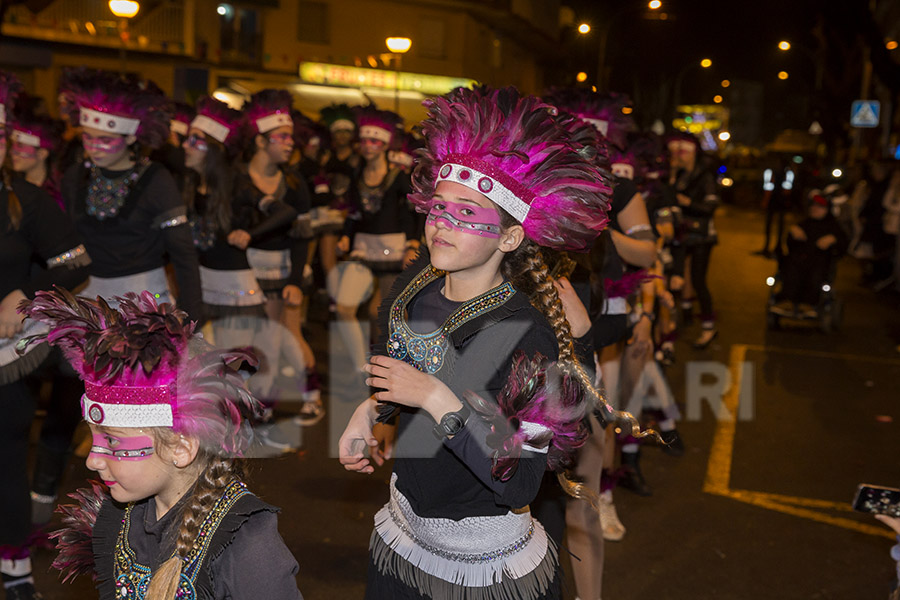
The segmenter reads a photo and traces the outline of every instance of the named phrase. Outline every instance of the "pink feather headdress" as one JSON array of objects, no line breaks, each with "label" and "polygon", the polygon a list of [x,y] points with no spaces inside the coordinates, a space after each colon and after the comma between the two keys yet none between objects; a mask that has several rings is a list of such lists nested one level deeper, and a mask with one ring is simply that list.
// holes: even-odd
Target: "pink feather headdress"
[{"label": "pink feather headdress", "polygon": [[248,349],[214,350],[194,334],[194,323],[188,322],[186,314],[167,303],[158,305],[150,292],[126,294],[115,311],[101,298],[91,300],[59,290],[51,292],[38,292],[35,300],[20,305],[20,312],[51,327],[49,333],[23,339],[17,348],[22,352],[29,344],[44,341],[59,347],[85,383],[85,393],[81,400],[83,417],[91,424],[114,427],[171,427],[175,432],[196,437],[203,447],[222,455],[241,455],[251,440],[250,421],[260,414],[260,405],[244,388],[242,376],[231,366],[243,361],[255,367],[257,358]]},{"label": "pink feather headdress", "polygon": [[294,126],[291,118],[292,96],[288,91],[275,89],[264,89],[252,95],[248,102],[243,107],[243,115],[246,131],[251,137],[257,134],[263,134],[282,126]]},{"label": "pink feather headdress", "polygon": [[60,109],[66,113],[73,126],[82,126],[122,135],[135,135],[139,143],[148,148],[159,148],[168,137],[172,113],[172,104],[155,84],[122,77],[110,72],[80,68],[64,72],[60,86]]},{"label": "pink feather headdress", "polygon": [[408,197],[420,212],[427,211],[436,185],[441,181],[454,181],[484,194],[522,224],[527,236],[539,245],[562,250],[586,251],[606,225],[611,186],[607,176],[596,163],[596,134],[592,134],[593,143],[575,143],[556,115],[555,109],[534,96],[523,96],[513,87],[501,89],[457,89],[444,96],[424,101],[429,113],[422,127],[427,146],[419,152],[419,161],[413,176],[414,193]]},{"label": "pink feather headdress", "polygon": [[628,132],[634,129],[633,119],[622,112],[623,108],[630,107],[631,102],[627,95],[614,92],[601,93],[579,88],[556,88],[549,91],[545,96],[545,100],[558,108],[569,112],[591,123],[614,146],[624,149]]},{"label": "pink feather headdress", "polygon": [[10,121],[11,127],[10,137],[15,141],[35,147],[47,149],[52,153],[58,148],[65,130],[65,124],[61,121],[42,114],[38,114],[35,109],[39,102],[38,98],[24,94],[18,98]]},{"label": "pink feather headdress", "polygon": [[231,108],[226,104],[210,96],[206,96],[198,100],[196,107],[196,114],[190,124],[191,127],[199,129],[212,138],[225,145],[226,149],[234,151],[240,138],[241,112]]},{"label": "pink feather headdress", "polygon": [[391,111],[377,109],[374,105],[355,107],[354,111],[359,131],[359,137],[379,140],[389,145],[398,131],[402,131],[403,125],[403,118]]},{"label": "pink feather headdress", "polygon": [[173,113],[170,122],[170,130],[182,136],[187,136],[190,124],[194,117],[195,113],[194,108],[190,105],[186,103],[177,101],[173,103]]},{"label": "pink feather headdress", "polygon": [[0,124],[5,124],[9,114],[12,110],[18,95],[23,89],[22,85],[14,75],[5,71],[0,70]]}]

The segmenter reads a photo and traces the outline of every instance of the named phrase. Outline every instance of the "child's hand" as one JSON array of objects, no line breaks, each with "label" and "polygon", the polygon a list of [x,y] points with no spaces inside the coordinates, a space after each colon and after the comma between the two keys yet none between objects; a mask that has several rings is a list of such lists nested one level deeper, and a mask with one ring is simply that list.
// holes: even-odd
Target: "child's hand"
[{"label": "child's hand", "polygon": [[422,372],[405,362],[384,356],[373,356],[363,369],[372,376],[366,379],[366,384],[382,390],[373,395],[376,400],[396,403],[415,408],[422,408],[430,413],[437,421],[448,412],[460,409],[461,403],[452,391],[442,382],[432,375]]},{"label": "child's hand", "polygon": [[900,536],[900,518],[887,516],[888,515],[876,514],[875,518],[885,524],[892,529]]},{"label": "child's hand", "polygon": [[669,290],[664,290],[658,297],[661,304],[670,310],[675,310],[675,302],[673,294]]},{"label": "child's hand", "polygon": [[836,243],[836,238],[833,234],[829,234],[820,238],[816,242],[816,246],[821,250],[826,250]]},{"label": "child's hand", "polygon": [[237,229],[239,230],[234,230],[227,235],[227,242],[231,245],[243,250],[247,248],[252,239],[249,233],[243,230]]},{"label": "child's hand", "polygon": [[[346,470],[369,474],[374,473],[374,468],[366,457],[364,451],[367,447],[372,448],[377,447],[379,443],[373,434],[375,402],[370,398],[360,404],[354,412],[339,442],[339,460]],[[377,464],[382,464],[375,459]]]},{"label": "child's hand", "polygon": [[796,225],[792,225],[789,231],[790,236],[794,239],[801,241],[806,241],[807,237],[803,229]]}]

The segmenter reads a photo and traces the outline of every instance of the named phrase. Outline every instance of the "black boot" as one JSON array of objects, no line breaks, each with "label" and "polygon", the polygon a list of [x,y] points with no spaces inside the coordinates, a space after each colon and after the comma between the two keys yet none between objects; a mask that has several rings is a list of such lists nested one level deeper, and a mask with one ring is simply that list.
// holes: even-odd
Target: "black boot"
[{"label": "black boot", "polygon": [[640,452],[621,452],[622,468],[622,475],[618,482],[618,485],[635,493],[642,496],[652,496],[652,489],[646,481],[643,476],[639,466]]},{"label": "black boot", "polygon": [[670,431],[661,431],[660,436],[664,443],[661,447],[663,452],[670,455],[670,456],[679,457],[683,456],[685,449],[683,441],[676,428]]},{"label": "black boot", "polygon": [[30,582],[26,582],[6,588],[6,600],[42,600],[43,596],[35,590],[34,584]]}]

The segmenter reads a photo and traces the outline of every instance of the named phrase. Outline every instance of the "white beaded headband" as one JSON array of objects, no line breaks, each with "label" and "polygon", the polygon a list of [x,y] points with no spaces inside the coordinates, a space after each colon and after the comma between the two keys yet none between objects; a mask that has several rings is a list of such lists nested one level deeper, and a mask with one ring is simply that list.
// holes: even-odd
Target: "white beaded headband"
[{"label": "white beaded headband", "polygon": [[85,393],[81,399],[83,417],[88,423],[110,427],[172,427],[174,422],[172,403],[174,399],[174,386],[103,386],[85,382]]},{"label": "white beaded headband", "polygon": [[223,143],[230,133],[231,129],[227,126],[205,115],[197,115],[191,123],[191,127],[199,129],[221,143]]},{"label": "white beaded headband", "polygon": [[82,107],[80,109],[80,125],[112,133],[124,135],[135,135],[140,125],[140,120],[106,113],[93,109]]},{"label": "white beaded headband", "polygon": [[379,140],[386,143],[390,143],[392,135],[389,130],[379,126],[371,125],[364,125],[360,127],[359,134],[359,138],[365,138]]},{"label": "white beaded headband", "polygon": [[285,113],[274,113],[261,118],[256,119],[255,123],[260,134],[264,134],[281,126],[292,126],[293,122],[289,114]]}]

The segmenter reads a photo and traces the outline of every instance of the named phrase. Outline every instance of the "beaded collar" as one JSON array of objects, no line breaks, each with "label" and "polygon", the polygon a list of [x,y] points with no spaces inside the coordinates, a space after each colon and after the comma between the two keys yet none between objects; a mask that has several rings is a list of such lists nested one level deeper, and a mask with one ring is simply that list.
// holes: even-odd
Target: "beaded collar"
[{"label": "beaded collar", "polygon": [[[243,482],[233,480],[209,513],[200,528],[200,532],[183,565],[179,584],[175,596],[176,600],[197,600],[198,596],[195,589],[195,582],[208,552],[213,536],[222,520],[228,513],[239,498],[250,493]],[[139,563],[128,542],[132,510],[135,503],[130,503],[126,508],[121,527],[116,541],[114,553],[115,565],[114,569],[116,590],[115,597],[121,600],[144,600],[153,575],[151,569]]]},{"label": "beaded collar", "polygon": [[429,284],[446,274],[430,265],[411,281],[407,287],[400,293],[391,306],[389,318],[390,336],[387,343],[387,350],[390,357],[404,361],[422,371],[433,375],[442,367],[450,336],[453,331],[469,321],[506,303],[516,292],[511,283],[506,282],[464,303],[453,312],[439,329],[427,334],[419,334],[411,330],[406,321],[406,308],[411,299]]},{"label": "beaded collar", "polygon": [[125,175],[115,178],[107,178],[96,165],[92,165],[90,171],[90,181],[87,193],[86,208],[87,214],[101,220],[116,217],[123,206],[134,185],[140,178],[149,165],[148,159],[142,158]]}]

